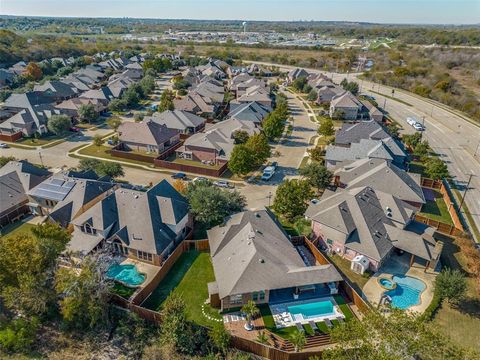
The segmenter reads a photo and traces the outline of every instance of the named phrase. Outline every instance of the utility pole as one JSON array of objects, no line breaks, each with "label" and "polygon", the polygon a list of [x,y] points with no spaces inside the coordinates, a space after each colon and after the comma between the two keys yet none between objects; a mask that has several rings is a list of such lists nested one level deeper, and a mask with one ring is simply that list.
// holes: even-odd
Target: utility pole
[{"label": "utility pole", "polygon": [[44,166],[43,160],[42,156],[41,151],[38,152],[40,160],[42,167]]},{"label": "utility pole", "polygon": [[387,99],[385,96],[384,100],[384,104],[383,109],[386,110],[386,105]]},{"label": "utility pole", "polygon": [[460,205],[459,206],[459,210],[460,212],[464,203],[467,192],[469,188],[469,186],[471,182],[471,180],[474,175],[475,174],[469,174],[469,178],[463,195],[461,201]]},{"label": "utility pole", "polygon": [[267,197],[269,201],[269,205],[268,205],[270,208],[271,204],[272,193],[270,190],[269,193]]}]

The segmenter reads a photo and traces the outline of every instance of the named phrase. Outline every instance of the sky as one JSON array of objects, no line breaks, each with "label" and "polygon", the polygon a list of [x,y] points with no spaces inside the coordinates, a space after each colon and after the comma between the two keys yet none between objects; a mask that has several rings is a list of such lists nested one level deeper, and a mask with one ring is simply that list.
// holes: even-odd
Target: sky
[{"label": "sky", "polygon": [[353,21],[387,23],[455,24],[480,24],[480,0],[0,0],[0,15],[66,16],[71,17],[122,17],[180,19],[208,19],[257,20],[322,20]]}]

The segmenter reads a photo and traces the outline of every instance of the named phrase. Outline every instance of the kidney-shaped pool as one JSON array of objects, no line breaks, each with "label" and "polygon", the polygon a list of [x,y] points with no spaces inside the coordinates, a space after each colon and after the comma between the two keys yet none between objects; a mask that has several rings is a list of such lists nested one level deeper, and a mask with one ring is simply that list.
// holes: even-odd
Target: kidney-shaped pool
[{"label": "kidney-shaped pool", "polygon": [[413,306],[420,304],[420,300],[421,294],[426,288],[425,283],[419,279],[408,276],[400,275],[394,275],[392,278],[393,282],[396,283],[396,287],[394,289],[384,292],[384,294],[389,296],[392,300],[392,306],[401,309],[407,309]]}]

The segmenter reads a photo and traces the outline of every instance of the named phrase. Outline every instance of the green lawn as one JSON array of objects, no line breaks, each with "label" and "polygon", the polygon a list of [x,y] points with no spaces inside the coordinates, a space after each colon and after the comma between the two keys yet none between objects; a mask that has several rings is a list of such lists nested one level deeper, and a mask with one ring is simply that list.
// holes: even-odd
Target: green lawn
[{"label": "green lawn", "polygon": [[41,146],[49,144],[56,142],[62,142],[66,140],[71,134],[72,133],[68,133],[62,136],[50,134],[51,135],[45,135],[37,139],[33,138],[34,137],[28,138],[24,138],[18,141],[19,144],[27,145],[32,146]]},{"label": "green lawn", "polygon": [[1,235],[3,236],[7,236],[11,237],[19,235],[30,234],[30,230],[36,225],[34,225],[20,221],[8,225],[2,228],[1,229]]},{"label": "green lawn", "polygon": [[453,222],[449,213],[447,206],[440,193],[435,192],[435,201],[427,201],[423,206],[419,215],[424,216],[430,219],[453,225]]},{"label": "green lawn", "polygon": [[350,261],[341,257],[337,255],[327,256],[330,262],[334,263],[339,270],[348,278],[354,287],[357,287],[357,291],[361,290],[368,280],[369,280],[370,274],[364,275],[359,274],[354,272],[350,269]]},{"label": "green lawn", "polygon": [[108,159],[118,161],[125,162],[138,165],[144,165],[153,167],[153,164],[146,162],[139,161],[123,158],[112,156],[110,153],[106,152],[112,149],[107,146],[103,145],[99,146],[93,144],[86,147],[79,151],[79,155],[84,155],[93,156],[102,159]]},{"label": "green lawn", "polygon": [[[213,323],[202,315],[202,305],[208,297],[208,293],[207,284],[215,280],[209,253],[194,251],[190,251],[183,254],[177,261],[165,278],[142,305],[147,308],[155,310],[160,310],[162,304],[171,292],[179,293],[186,303],[187,314],[187,318],[201,325],[211,326]],[[212,316],[220,317],[217,311],[206,306],[206,311]]]},{"label": "green lawn", "polygon": [[189,160],[185,159],[174,158],[174,159],[168,161],[171,161],[175,163],[186,165],[193,166],[201,168],[212,169],[216,170],[220,169],[222,165],[212,165],[204,164],[198,161]]}]

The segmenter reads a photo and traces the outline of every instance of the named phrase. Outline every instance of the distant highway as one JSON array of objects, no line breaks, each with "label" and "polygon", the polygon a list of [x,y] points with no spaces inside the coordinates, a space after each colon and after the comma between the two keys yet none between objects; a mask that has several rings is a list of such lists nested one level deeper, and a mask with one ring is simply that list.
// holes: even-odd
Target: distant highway
[{"label": "distant highway", "polygon": [[[397,88],[391,100],[393,88],[356,78],[360,74],[339,74],[311,69],[306,69],[311,73],[323,73],[331,77],[337,84],[345,77],[358,82],[360,86],[360,92],[367,93],[375,97],[380,107],[385,105],[385,109],[391,116],[395,120],[403,126],[405,132],[414,133],[413,128],[406,123],[406,118],[413,115],[419,120],[424,122],[426,128],[424,135],[432,148],[446,163],[455,183],[463,195],[469,176],[473,174],[465,199],[465,203],[477,228],[480,229],[480,124],[476,123],[465,115],[441,103],[421,97]],[[254,62],[261,65],[270,66],[276,66],[285,72],[296,67],[262,62]],[[476,242],[480,241],[477,237]],[[464,213],[464,217],[468,220]]]}]

